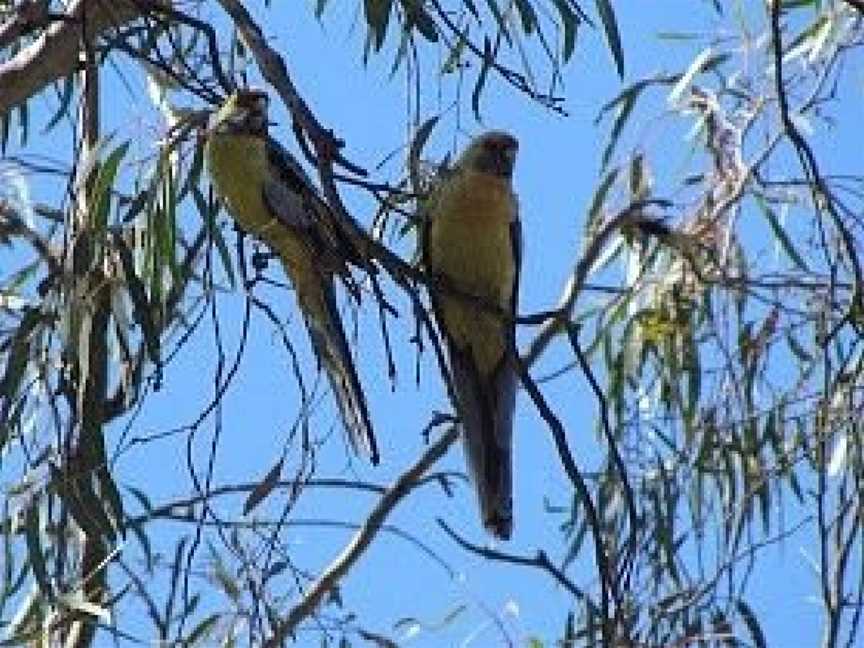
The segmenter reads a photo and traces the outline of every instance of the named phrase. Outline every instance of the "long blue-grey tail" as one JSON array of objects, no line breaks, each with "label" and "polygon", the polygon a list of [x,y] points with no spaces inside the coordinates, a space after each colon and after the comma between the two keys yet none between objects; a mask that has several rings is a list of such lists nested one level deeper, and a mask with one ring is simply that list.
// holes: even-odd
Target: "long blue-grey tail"
[{"label": "long blue-grey tail", "polygon": [[469,354],[451,347],[449,356],[453,383],[459,403],[467,462],[477,493],[483,523],[489,532],[501,539],[509,539],[512,533],[513,519],[512,494],[512,433],[517,381],[515,373],[505,357],[491,377],[484,379],[477,370]]},{"label": "long blue-grey tail", "polygon": [[[364,392],[359,380],[339,314],[332,279],[322,278],[320,296],[322,301],[321,308],[303,309],[306,323],[314,350],[329,380],[348,437],[354,450],[368,454],[372,463],[377,466],[380,458]],[[324,314],[320,318],[312,315],[313,310]]]}]

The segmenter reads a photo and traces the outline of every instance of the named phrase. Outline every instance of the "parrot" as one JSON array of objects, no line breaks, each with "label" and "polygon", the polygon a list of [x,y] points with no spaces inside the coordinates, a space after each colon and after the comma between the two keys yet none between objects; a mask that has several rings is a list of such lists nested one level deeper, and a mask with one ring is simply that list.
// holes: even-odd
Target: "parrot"
[{"label": "parrot", "polygon": [[521,231],[518,200],[511,184],[519,141],[511,134],[501,131],[489,131],[473,139],[450,170],[433,186],[422,210],[421,249],[423,264],[431,280],[430,299],[435,319],[444,340],[469,471],[476,489],[483,526],[494,536],[505,541],[511,537],[513,522],[512,487],[512,431],[518,377],[510,350],[514,342],[521,254]]},{"label": "parrot", "polygon": [[353,360],[337,307],[334,285],[334,275],[348,276],[348,260],[359,264],[359,253],[333,222],[333,215],[296,159],[268,133],[268,94],[262,90],[244,89],[231,94],[221,106],[210,115],[205,136],[205,160],[214,190],[241,228],[264,242],[279,258],[295,290],[299,308],[303,316],[314,352],[330,383],[349,440],[354,450],[368,455],[373,465],[379,463],[379,454],[366,399]]}]

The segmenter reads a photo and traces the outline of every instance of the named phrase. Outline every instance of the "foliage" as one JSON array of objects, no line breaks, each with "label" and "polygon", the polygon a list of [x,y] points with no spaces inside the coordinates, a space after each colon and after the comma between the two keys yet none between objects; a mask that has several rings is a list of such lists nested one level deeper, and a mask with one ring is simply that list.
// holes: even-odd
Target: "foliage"
[{"label": "foliage", "polygon": [[[0,618],[7,643],[91,645],[94,641],[259,644],[315,635],[322,645],[398,645],[370,619],[355,615],[339,589],[360,554],[386,532],[406,539],[435,561],[444,545],[477,555],[498,569],[535,570],[573,596],[559,638],[529,638],[528,645],[768,645],[770,638],[747,593],[755,568],[781,541],[800,533],[813,540],[825,646],[855,645],[864,598],[861,413],[864,311],[860,249],[864,177],[832,164],[830,136],[858,130],[840,119],[864,35],[864,5],[854,0],[712,3],[719,27],[691,34],[671,24],[661,41],[687,44],[689,64],[642,78],[628,79],[630,43],[647,35],[622,31],[622,16],[642,10],[608,0],[363,0],[352,7],[365,34],[360,53],[365,66],[408,78],[408,141],[392,144],[405,154],[392,178],[346,157],[352,135],[317,113],[313,95],[296,86],[288,70],[317,64],[316,59],[286,61],[261,29],[278,4],[264,2],[257,19],[235,0],[163,2],[124,0],[108,11],[92,0],[64,3],[25,0],[0,7],[0,246],[0,459],[5,488]],[[366,255],[363,309],[379,314],[381,334],[361,312],[362,344],[384,346],[391,378],[396,372],[392,347],[411,326],[417,354],[438,344],[427,313],[425,291],[437,289],[415,266],[410,241],[417,207],[439,167],[425,146],[448,128],[459,133],[466,107],[479,122],[493,92],[512,92],[557,120],[567,114],[563,79],[587,38],[604,40],[609,75],[623,86],[596,111],[607,138],[597,152],[602,170],[584,219],[582,252],[556,306],[518,320],[530,339],[520,350],[524,390],[554,439],[571,490],[566,507],[548,507],[561,537],[539,538],[536,556],[477,546],[443,521],[434,547],[387,519],[398,502],[428,488],[445,497],[463,497],[460,475],[432,468],[456,437],[449,415],[411,422],[432,441],[388,486],[339,476],[329,437],[314,426],[316,363],[294,347],[290,322],[272,306],[274,275],[266,271],[267,253],[232,232],[203,171],[201,132],[211,108],[249,77],[262,79],[284,103],[300,148],[314,164],[325,200]],[[256,480],[222,484],[216,464],[224,405],[249,367],[241,362],[262,320],[279,341],[302,399],[275,455]],[[204,338],[216,359],[208,397],[188,423],[173,415],[162,430],[144,433],[135,424],[163,396],[189,348]],[[597,404],[597,465],[575,461],[552,392],[558,380],[581,374]],[[143,143],[100,126],[99,98],[106,102],[112,68],[138,93],[160,135]],[[186,463],[190,492],[168,500],[119,478],[121,459],[144,448],[155,467],[167,454]],[[364,526],[334,517],[310,522],[301,513],[326,489],[378,497]],[[333,562],[309,568],[289,538],[304,523],[353,533]],[[417,616],[393,622],[399,640],[452,625],[464,610],[459,605],[432,624],[418,602]],[[66,160],[44,159],[44,138],[70,132],[76,144]],[[676,166],[655,133],[685,131],[685,161]],[[321,0],[282,11],[311,11],[325,26],[346,4]],[[346,192],[356,189],[376,208],[372,222],[356,220]],[[240,326],[227,334],[226,295],[240,296]],[[49,99],[56,108],[48,117],[33,108]],[[552,371],[540,359],[552,355],[563,364]],[[434,111],[420,96],[444,96]]]}]

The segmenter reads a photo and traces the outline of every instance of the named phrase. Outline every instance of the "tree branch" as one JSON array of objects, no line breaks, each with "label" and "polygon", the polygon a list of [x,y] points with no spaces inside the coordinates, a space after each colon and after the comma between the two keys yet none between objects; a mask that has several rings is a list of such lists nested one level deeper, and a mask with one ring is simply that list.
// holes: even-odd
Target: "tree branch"
[{"label": "tree branch", "polygon": [[583,590],[570,580],[563,571],[556,567],[549,558],[545,551],[539,549],[533,558],[504,552],[474,544],[463,538],[454,531],[442,520],[438,518],[437,523],[447,534],[453,540],[464,549],[486,559],[511,564],[536,568],[549,574],[562,586],[576,598],[584,601],[594,615],[599,616],[601,611],[588,593]]},{"label": "tree branch", "polygon": [[[0,64],[0,113],[4,113],[39,92],[51,83],[74,72],[80,65],[79,50],[84,31],[92,40],[111,27],[131,21],[142,15],[142,10],[134,0],[74,0],[62,19],[54,23],[34,42],[23,49],[10,60]],[[82,18],[86,15],[86,27]]]},{"label": "tree branch", "polygon": [[5,49],[23,35],[31,33],[35,29],[46,26],[51,17],[49,11],[49,0],[24,0],[12,11],[12,17],[5,21],[0,27],[0,49]]},{"label": "tree branch", "polygon": [[458,429],[454,427],[448,431],[424,453],[422,457],[393,484],[382,497],[365,522],[342,552],[322,574],[303,598],[274,630],[273,635],[264,645],[271,648],[281,645],[288,636],[292,635],[298,624],[314,613],[324,596],[333,589],[346,574],[371,543],[388,516],[399,502],[419,484],[422,476],[435,462],[443,456],[458,437]]}]

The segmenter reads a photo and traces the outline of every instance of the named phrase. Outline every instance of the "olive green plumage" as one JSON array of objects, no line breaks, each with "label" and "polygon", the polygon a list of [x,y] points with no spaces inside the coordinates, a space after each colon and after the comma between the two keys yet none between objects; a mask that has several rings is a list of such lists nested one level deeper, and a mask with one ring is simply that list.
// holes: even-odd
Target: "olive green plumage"
[{"label": "olive green plumage", "polygon": [[213,185],[229,212],[243,229],[263,241],[279,256],[296,292],[299,306],[304,317],[314,350],[329,379],[349,438],[354,448],[366,452],[374,463],[378,463],[379,455],[364,393],[360,384],[337,308],[334,287],[334,274],[348,274],[346,261],[357,261],[357,253],[333,223],[333,216],[296,160],[268,134],[267,95],[259,91],[237,91],[211,116],[205,146],[205,157]]},{"label": "olive green plumage", "polygon": [[[467,460],[477,491],[483,523],[497,538],[508,539],[512,532],[512,423],[516,389],[516,375],[508,352],[514,335],[514,321],[517,306],[520,245],[518,202],[512,187],[512,175],[518,144],[508,133],[493,131],[475,138],[458,160],[452,172],[443,178],[427,201],[423,240],[424,265],[433,276],[440,275],[446,279],[445,286],[433,291],[432,301],[438,325],[443,334],[464,437]],[[466,299],[463,295],[477,296],[476,300]]]}]

